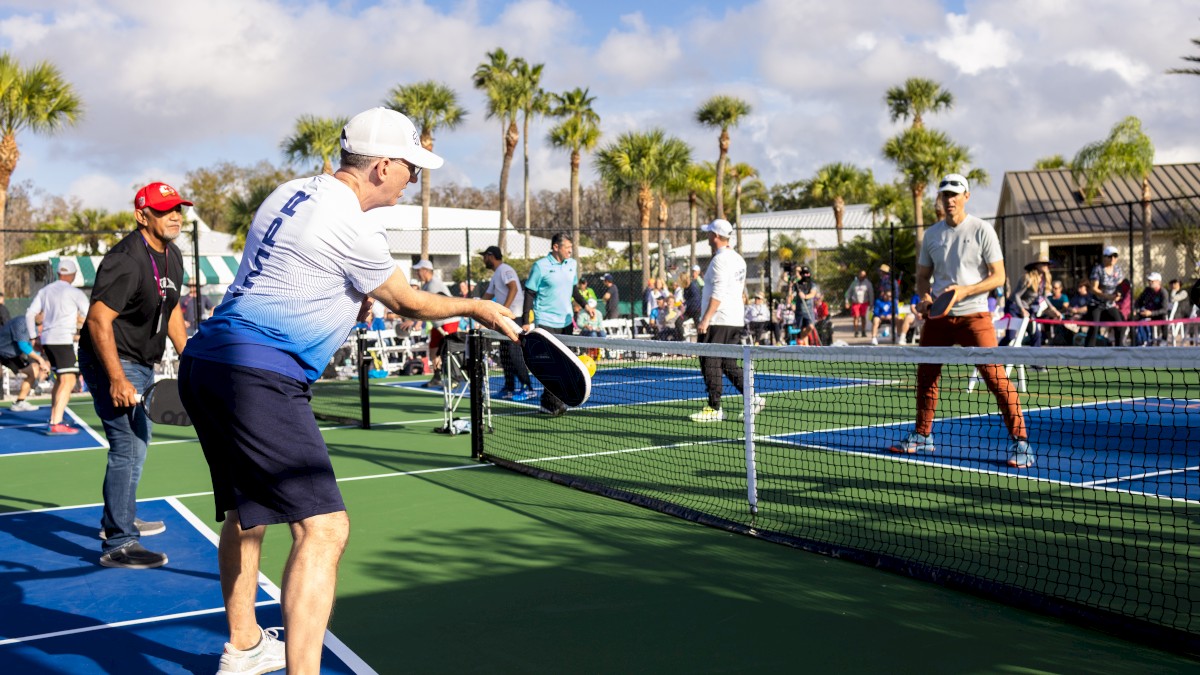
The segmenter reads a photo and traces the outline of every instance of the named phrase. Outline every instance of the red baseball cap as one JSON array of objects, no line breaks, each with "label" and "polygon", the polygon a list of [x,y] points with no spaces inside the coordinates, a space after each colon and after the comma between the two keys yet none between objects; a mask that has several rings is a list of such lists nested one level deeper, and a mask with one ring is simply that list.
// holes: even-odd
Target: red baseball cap
[{"label": "red baseball cap", "polygon": [[159,182],[153,182],[140,189],[136,194],[134,201],[135,210],[147,207],[161,211],[173,210],[177,205],[193,206],[192,202],[184,200],[172,186]]}]

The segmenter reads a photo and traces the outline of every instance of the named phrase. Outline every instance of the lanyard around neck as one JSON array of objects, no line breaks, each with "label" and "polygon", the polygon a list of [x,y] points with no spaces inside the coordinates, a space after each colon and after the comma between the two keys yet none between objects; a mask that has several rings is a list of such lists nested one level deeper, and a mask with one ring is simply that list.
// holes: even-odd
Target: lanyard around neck
[{"label": "lanyard around neck", "polygon": [[[162,275],[153,256],[151,248],[143,235],[142,240],[145,246],[151,261],[155,284],[161,302],[165,300],[166,293],[162,286]],[[164,266],[169,269],[169,246],[164,248],[163,254],[165,259]]]}]

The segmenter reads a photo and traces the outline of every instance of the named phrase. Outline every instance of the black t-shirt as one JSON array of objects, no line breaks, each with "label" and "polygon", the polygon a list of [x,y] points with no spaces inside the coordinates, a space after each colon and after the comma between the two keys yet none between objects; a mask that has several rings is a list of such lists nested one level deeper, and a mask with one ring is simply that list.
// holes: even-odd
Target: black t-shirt
[{"label": "black t-shirt", "polygon": [[12,319],[8,309],[4,304],[0,303],[0,326],[5,324]]},{"label": "black t-shirt", "polygon": [[604,296],[608,294],[609,298],[606,302],[604,319],[614,319],[619,318],[619,307],[620,295],[618,286],[615,283],[606,287],[603,292]]},{"label": "black t-shirt", "polygon": [[[161,360],[165,347],[170,316],[178,303],[183,274],[182,253],[172,242],[165,253],[159,253],[148,246],[139,230],[125,237],[105,255],[97,272],[91,296],[91,302],[100,301],[118,313],[112,324],[119,358],[151,366]],[[80,348],[95,354],[86,324],[80,335]],[[155,265],[158,271],[156,284]],[[163,293],[160,297],[159,286]]]}]

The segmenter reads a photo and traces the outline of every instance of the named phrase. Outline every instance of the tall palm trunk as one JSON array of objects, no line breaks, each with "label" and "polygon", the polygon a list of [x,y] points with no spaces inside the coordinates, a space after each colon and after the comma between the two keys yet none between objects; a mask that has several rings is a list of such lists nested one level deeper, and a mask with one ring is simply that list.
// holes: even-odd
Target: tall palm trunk
[{"label": "tall palm trunk", "polygon": [[727,130],[723,128],[719,138],[719,152],[718,161],[716,167],[715,196],[717,219],[725,219],[724,200],[723,190],[725,169],[727,158],[728,149],[730,144],[730,138]]},{"label": "tall palm trunk", "polygon": [[572,233],[573,241],[577,247],[581,245],[580,240],[580,192],[579,175],[581,160],[581,153],[577,150],[573,150],[571,156],[571,174],[570,179],[571,201],[572,225]]},{"label": "tall palm trunk", "polygon": [[8,190],[20,155],[14,134],[5,134],[0,141],[0,290],[4,289],[6,281],[7,245],[7,238],[4,232],[5,218]]},{"label": "tall palm trunk", "polygon": [[1142,239],[1143,249],[1142,253],[1143,265],[1142,273],[1143,277],[1152,271],[1152,213],[1151,204],[1152,194],[1149,182],[1148,176],[1143,178],[1142,191]]},{"label": "tall palm trunk", "polygon": [[916,232],[916,247],[919,254],[924,235],[923,218],[923,206],[922,199],[926,185],[924,184],[915,184],[911,187],[914,206],[914,213]]},{"label": "tall palm trunk", "polygon": [[522,140],[523,146],[524,182],[523,188],[524,238],[524,257],[527,261],[530,257],[531,216],[530,211],[530,172],[528,143],[529,135],[529,115],[525,114],[523,122],[523,129],[524,135]]},{"label": "tall palm trunk", "polygon": [[643,184],[638,188],[637,205],[639,212],[641,246],[642,288],[647,286],[650,279],[649,241],[651,213],[653,205],[653,194],[649,185]]},{"label": "tall palm trunk", "polygon": [[843,235],[845,202],[843,197],[838,196],[834,198],[833,208],[835,217],[835,223],[837,244],[840,248],[843,244]]},{"label": "tall palm trunk", "polygon": [[669,215],[669,208],[668,201],[665,195],[660,195],[658,215],[658,267],[657,274],[658,278],[665,278],[666,274],[666,270],[665,259],[667,251],[662,248],[667,234],[667,223]]},{"label": "tall palm trunk", "polygon": [[743,243],[744,239],[742,230],[741,215],[741,201],[742,187],[740,177],[735,186],[735,212],[736,234],[737,238],[736,249],[739,255],[744,257],[743,248]]},{"label": "tall palm trunk", "polygon": [[508,252],[506,245],[506,224],[508,220],[508,209],[507,188],[511,165],[518,139],[519,132],[515,120],[510,120],[509,126],[502,138],[503,146],[505,151],[499,185],[499,199],[500,205],[498,246],[506,256]]},{"label": "tall palm trunk", "polygon": [[691,226],[690,229],[689,242],[690,246],[689,253],[689,274],[692,267],[696,266],[696,251],[698,224],[698,197],[696,192],[693,191],[689,193],[689,213]]}]

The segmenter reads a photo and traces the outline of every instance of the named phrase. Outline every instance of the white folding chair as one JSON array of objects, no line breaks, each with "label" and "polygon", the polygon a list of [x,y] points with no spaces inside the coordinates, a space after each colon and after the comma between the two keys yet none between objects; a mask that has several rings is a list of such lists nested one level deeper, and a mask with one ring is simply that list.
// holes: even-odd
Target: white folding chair
[{"label": "white folding chair", "polygon": [[[1032,323],[1031,317],[1027,315],[1021,319],[1015,338],[1009,347],[1018,347],[1022,346],[1024,338],[1032,325],[1036,330],[1036,324]],[[1021,394],[1027,392],[1026,370],[1024,364],[1017,365],[1018,375],[1018,390]],[[973,392],[981,378],[977,369],[975,369],[969,379],[967,390],[969,392]],[[1011,376],[1013,368],[1013,364],[1006,364],[1005,369],[1005,374]],[[1009,322],[1015,321],[1015,317],[1010,317]]]}]

